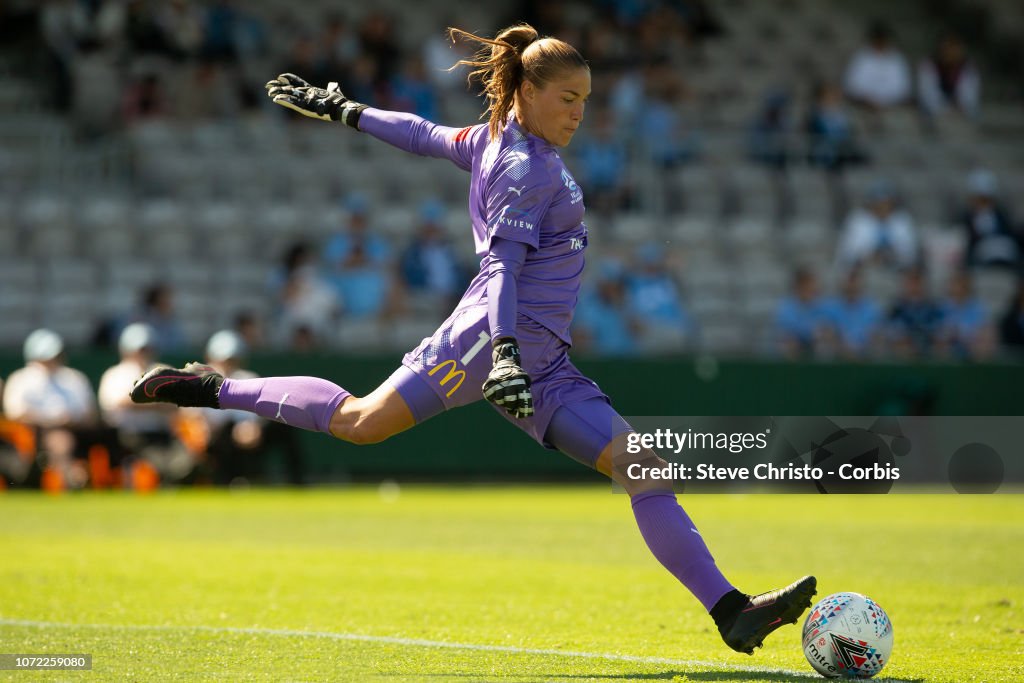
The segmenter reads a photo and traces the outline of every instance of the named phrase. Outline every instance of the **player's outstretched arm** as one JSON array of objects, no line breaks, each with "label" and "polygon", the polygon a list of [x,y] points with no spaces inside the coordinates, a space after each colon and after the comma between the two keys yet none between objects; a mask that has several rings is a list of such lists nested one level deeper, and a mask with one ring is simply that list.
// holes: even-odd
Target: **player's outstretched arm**
[{"label": "player's outstretched arm", "polygon": [[336,82],[330,83],[326,89],[313,86],[300,77],[289,73],[285,73],[268,82],[265,87],[273,102],[309,117],[329,121],[339,121],[357,130],[360,116],[367,105],[350,100],[340,90]]},{"label": "player's outstretched arm", "polygon": [[333,81],[326,89],[313,86],[300,77],[286,72],[267,83],[266,89],[273,102],[309,117],[327,121],[339,121],[403,150],[417,155],[448,159],[464,170],[471,170],[474,146],[486,132],[486,125],[481,125],[460,129],[439,125],[410,113],[381,110],[348,99]]}]

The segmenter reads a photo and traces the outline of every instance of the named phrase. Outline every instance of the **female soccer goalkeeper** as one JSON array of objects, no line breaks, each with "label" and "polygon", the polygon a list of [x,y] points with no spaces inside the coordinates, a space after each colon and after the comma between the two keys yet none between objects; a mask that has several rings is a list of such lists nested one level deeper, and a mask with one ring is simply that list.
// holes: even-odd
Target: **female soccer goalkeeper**
[{"label": "female soccer goalkeeper", "polygon": [[401,366],[374,392],[361,398],[328,381],[307,376],[230,380],[195,362],[180,369],[159,366],[141,377],[131,392],[133,401],[246,410],[296,427],[324,432],[354,444],[374,444],[443,412],[486,398],[510,421],[546,447],[557,449],[613,478],[626,489],[640,531],[652,553],[708,609],[728,647],[751,654],[774,629],[797,620],[815,592],[815,579],[808,576],[783,589],[752,597],[738,591],[723,576],[694,525],[664,482],[625,477],[627,461],[665,465],[652,451],[629,457],[620,438],[631,430],[596,384],[581,374],[568,358],[571,325],[588,239],[582,192],[556,150],[570,143],[582,121],[591,86],[590,67],[574,47],[556,38],[543,38],[529,25],[516,25],[489,39],[451,28],[450,35],[476,42],[481,48],[474,59],[458,62],[474,69],[488,99],[489,123],[457,129],[441,126],[409,114],[378,110],[350,100],[333,84],[320,89],[289,73],[266,84],[273,102],[310,117],[343,124],[412,153],[447,159],[470,173],[469,205],[476,251],[482,257],[480,269],[455,310],[433,335],[404,357]]}]

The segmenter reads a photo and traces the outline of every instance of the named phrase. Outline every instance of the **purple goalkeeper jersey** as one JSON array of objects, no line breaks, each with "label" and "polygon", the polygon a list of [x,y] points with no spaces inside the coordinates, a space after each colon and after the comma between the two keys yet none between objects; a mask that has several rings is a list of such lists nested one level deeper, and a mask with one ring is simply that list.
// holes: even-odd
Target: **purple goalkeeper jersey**
[{"label": "purple goalkeeper jersey", "polygon": [[489,247],[493,237],[524,243],[529,248],[518,281],[518,312],[546,328],[569,345],[571,341],[569,330],[578,296],[587,240],[582,192],[552,144],[525,131],[511,116],[498,140],[488,141],[488,127],[484,124],[459,129],[436,125],[414,115],[367,108],[360,114],[359,129],[402,149],[417,154],[448,159],[471,174],[469,204],[476,254],[482,258],[479,270],[455,310],[486,304],[490,262]]}]

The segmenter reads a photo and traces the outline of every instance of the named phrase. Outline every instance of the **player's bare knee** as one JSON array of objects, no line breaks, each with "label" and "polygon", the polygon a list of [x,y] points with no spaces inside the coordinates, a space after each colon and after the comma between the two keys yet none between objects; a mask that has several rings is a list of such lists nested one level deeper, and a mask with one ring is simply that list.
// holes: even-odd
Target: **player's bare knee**
[{"label": "player's bare knee", "polygon": [[379,416],[372,405],[366,405],[364,400],[353,397],[345,402],[332,418],[330,428],[332,435],[340,439],[355,445],[368,445],[382,442],[392,435],[393,431]]}]

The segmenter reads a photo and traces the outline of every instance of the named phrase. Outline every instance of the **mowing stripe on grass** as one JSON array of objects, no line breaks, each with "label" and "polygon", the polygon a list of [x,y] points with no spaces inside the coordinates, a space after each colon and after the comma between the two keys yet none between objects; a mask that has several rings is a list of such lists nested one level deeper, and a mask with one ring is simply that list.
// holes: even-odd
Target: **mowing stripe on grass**
[{"label": "mowing stripe on grass", "polygon": [[64,629],[82,628],[104,630],[172,632],[177,631],[309,638],[388,644],[413,647],[442,648],[461,650],[618,661],[691,667],[716,667],[742,672],[774,674],[817,679],[817,675],[808,672],[716,662],[593,652],[585,652],[551,649],[538,649],[507,646],[435,641],[423,639],[345,633],[283,629],[232,627],[218,627],[202,625],[148,625],[82,624],[37,621],[0,618],[0,626]]}]

